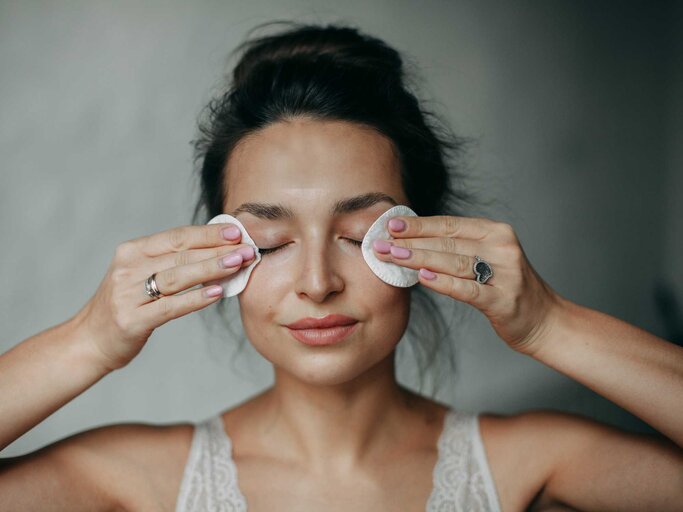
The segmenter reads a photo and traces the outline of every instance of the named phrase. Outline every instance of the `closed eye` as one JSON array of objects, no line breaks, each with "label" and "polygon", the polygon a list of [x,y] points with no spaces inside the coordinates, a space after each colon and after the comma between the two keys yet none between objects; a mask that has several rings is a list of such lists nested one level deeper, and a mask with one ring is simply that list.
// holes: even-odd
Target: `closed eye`
[{"label": "closed eye", "polygon": [[[287,246],[289,244],[283,244],[283,245],[271,248],[259,248],[260,255],[266,255],[274,253]],[[343,238],[348,242],[360,248],[362,244],[362,241],[352,240],[354,239]]]}]

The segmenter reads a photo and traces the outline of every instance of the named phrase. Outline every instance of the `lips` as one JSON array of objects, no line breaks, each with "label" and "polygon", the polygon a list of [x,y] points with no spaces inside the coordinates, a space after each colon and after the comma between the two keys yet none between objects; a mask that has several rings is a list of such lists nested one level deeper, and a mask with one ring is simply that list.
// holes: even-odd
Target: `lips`
[{"label": "lips", "polygon": [[286,325],[288,328],[297,330],[302,329],[324,329],[332,327],[351,325],[358,322],[357,319],[343,315],[337,314],[331,314],[319,319],[310,317],[300,319],[295,322]]}]

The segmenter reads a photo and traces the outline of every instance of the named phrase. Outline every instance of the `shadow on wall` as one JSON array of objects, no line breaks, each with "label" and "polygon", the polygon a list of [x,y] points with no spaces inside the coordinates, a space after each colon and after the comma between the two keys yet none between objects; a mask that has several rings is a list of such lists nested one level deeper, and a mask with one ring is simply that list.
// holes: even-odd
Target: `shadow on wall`
[{"label": "shadow on wall", "polygon": [[624,431],[641,434],[650,435],[654,437],[664,439],[669,439],[647,423],[603,396],[584,386],[572,381],[557,381],[555,382],[545,382],[543,386],[535,391],[533,395],[528,398],[529,402],[533,401],[536,405],[530,409],[550,410],[568,413],[590,418],[597,421],[614,427]]},{"label": "shadow on wall", "polygon": [[671,342],[679,346],[683,346],[683,313],[679,302],[672,286],[660,278],[654,285],[654,298],[656,309],[661,319],[664,326],[666,339]]}]

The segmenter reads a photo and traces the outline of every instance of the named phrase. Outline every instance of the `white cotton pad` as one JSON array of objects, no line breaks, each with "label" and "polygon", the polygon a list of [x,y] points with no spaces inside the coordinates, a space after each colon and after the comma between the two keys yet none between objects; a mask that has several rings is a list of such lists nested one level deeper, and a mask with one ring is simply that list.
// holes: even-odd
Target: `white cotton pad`
[{"label": "white cotton pad", "polygon": [[371,269],[382,281],[393,286],[400,287],[409,287],[419,282],[418,274],[418,270],[407,268],[391,262],[386,262],[381,260],[376,257],[372,244],[374,240],[391,240],[396,239],[389,232],[387,226],[388,221],[391,217],[398,216],[418,216],[413,210],[404,205],[398,205],[393,207],[381,215],[371,226],[363,239],[361,248],[364,259]]},{"label": "white cotton pad", "polygon": [[211,219],[207,224],[224,223],[231,223],[236,225],[241,232],[241,239],[239,243],[249,245],[254,248],[255,256],[253,260],[249,265],[230,275],[224,279],[211,281],[203,284],[204,286],[219,285],[223,286],[223,297],[230,297],[239,294],[245,289],[251,273],[255,265],[261,261],[260,251],[240,221],[236,218],[228,214],[220,214]]}]

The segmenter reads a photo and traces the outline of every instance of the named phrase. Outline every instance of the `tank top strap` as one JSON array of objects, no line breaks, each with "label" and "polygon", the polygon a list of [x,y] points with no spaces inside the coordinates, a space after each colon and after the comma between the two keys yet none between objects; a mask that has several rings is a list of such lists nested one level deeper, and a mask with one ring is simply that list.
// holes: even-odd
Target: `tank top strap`
[{"label": "tank top strap", "polygon": [[195,423],[192,442],[180,487],[175,512],[247,512],[246,500],[238,487],[237,470],[232,455],[232,443],[224,429],[221,416],[218,414],[202,421]]},{"label": "tank top strap", "polygon": [[433,489],[427,504],[427,512],[433,512],[445,510],[492,511],[501,511],[500,505],[486,456],[479,428],[479,414],[456,410],[451,408],[446,414],[443,430],[438,441],[438,459],[433,471]]}]

